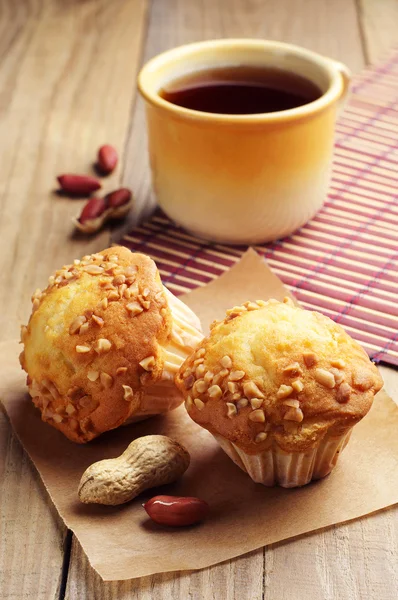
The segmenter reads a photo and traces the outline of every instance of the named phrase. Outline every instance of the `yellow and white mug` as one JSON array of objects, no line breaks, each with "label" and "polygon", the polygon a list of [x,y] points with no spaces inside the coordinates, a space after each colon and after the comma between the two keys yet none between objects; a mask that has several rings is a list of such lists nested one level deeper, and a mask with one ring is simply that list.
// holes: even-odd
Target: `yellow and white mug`
[{"label": "yellow and white mug", "polygon": [[[325,199],[331,166],[335,122],[339,107],[347,92],[350,76],[348,69],[340,63],[303,48],[278,42],[246,39],[225,39],[190,44],[167,51],[150,60],[141,70],[138,80],[139,89],[146,102],[149,148],[154,190],[159,204],[169,217],[195,235],[218,242],[241,244],[259,243],[286,236],[302,225],[316,213]],[[274,67],[293,72],[313,81],[323,94],[314,101],[296,108],[273,113],[237,115],[200,112],[172,104],[161,97],[158,92],[171,81],[196,71],[235,65]]]}]

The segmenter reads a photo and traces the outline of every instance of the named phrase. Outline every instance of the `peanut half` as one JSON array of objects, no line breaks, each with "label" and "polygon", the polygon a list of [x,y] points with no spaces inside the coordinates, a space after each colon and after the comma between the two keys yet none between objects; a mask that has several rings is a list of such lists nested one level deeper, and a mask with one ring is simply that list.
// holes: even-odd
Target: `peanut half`
[{"label": "peanut half", "polygon": [[108,194],[103,198],[92,197],[88,200],[79,217],[73,219],[75,226],[81,231],[85,233],[93,233],[99,230],[108,220],[117,219],[123,219],[129,211],[133,203],[132,194],[130,190],[126,188],[121,188]]},{"label": "peanut half", "polygon": [[178,497],[161,495],[153,498],[143,505],[149,517],[157,524],[176,527],[192,525],[201,521],[208,515],[209,507],[206,502],[195,497]]},{"label": "peanut half", "polygon": [[84,503],[94,503],[106,505],[118,505],[128,502],[147,489],[173,482],[185,472],[190,462],[190,456],[187,450],[177,442],[165,436],[159,435],[148,435],[134,440],[127,448],[120,457],[100,461],[93,464],[83,473],[78,490],[79,499]]}]

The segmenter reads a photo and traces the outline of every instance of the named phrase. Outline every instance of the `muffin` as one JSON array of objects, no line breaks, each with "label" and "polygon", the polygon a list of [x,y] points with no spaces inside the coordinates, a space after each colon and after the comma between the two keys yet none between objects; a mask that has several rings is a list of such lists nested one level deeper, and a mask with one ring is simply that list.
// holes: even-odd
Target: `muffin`
[{"label": "muffin", "polygon": [[138,420],[175,409],[183,400],[174,383],[174,377],[180,365],[192,352],[203,337],[199,320],[195,314],[163,286],[155,263],[148,257],[121,247],[114,247],[81,259],[64,267],[49,278],[49,286],[43,291],[37,290],[32,297],[33,311],[27,326],[22,326],[21,337],[24,349],[20,357],[21,366],[28,374],[27,382],[34,404],[41,411],[42,419],[61,431],[72,441],[84,443],[124,423]]},{"label": "muffin", "polygon": [[323,478],[333,469],[340,453],[348,442],[353,426],[364,417],[371,407],[374,395],[382,386],[382,379],[365,352],[340,326],[320,313],[304,310],[287,299],[282,303],[275,300],[250,302],[227,311],[224,321],[213,323],[209,337],[205,338],[180,368],[175,382],[184,395],[187,411],[194,421],[211,432],[229,457],[254,480],[267,486],[278,484],[284,487],[302,486],[314,479]]}]

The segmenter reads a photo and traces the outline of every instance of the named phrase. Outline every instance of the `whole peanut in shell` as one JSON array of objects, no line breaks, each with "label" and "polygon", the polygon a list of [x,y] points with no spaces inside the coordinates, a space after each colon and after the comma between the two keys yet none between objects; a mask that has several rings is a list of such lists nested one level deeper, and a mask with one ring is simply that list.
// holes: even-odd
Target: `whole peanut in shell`
[{"label": "whole peanut in shell", "polygon": [[147,489],[174,482],[186,471],[190,462],[190,456],[187,450],[177,442],[165,436],[159,435],[149,435],[137,439],[130,444],[120,457],[100,461],[93,464],[84,472],[79,485],[78,492],[80,500],[84,503],[94,503],[108,505],[117,505],[125,503],[133,499]]}]

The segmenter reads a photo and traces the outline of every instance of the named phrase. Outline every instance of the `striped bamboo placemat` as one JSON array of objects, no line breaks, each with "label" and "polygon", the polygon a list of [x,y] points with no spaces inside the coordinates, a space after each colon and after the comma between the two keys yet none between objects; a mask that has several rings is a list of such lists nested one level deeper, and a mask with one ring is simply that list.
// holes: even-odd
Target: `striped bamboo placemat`
[{"label": "striped bamboo placemat", "polygon": [[[306,225],[289,237],[254,248],[266,258],[269,265],[305,308],[320,311],[342,325],[366,349],[373,360],[398,365],[398,176],[398,50],[387,61],[376,67],[365,71],[355,79],[350,99],[337,125],[334,166],[328,197],[322,210]],[[229,268],[240,258],[246,247],[226,246],[209,243],[191,236],[175,225],[158,210],[152,218],[123,238],[122,243],[132,249],[145,252],[156,260],[165,284],[177,295],[207,283]]]}]

